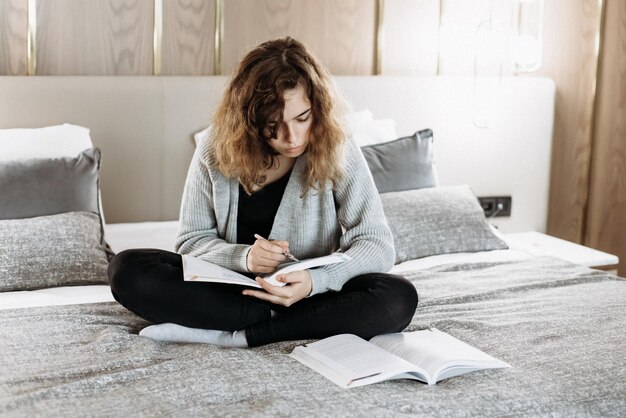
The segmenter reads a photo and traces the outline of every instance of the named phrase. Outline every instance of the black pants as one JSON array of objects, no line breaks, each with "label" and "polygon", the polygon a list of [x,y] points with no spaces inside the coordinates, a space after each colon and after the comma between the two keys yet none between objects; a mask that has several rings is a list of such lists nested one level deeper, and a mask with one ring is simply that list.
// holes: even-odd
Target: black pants
[{"label": "black pants", "polygon": [[[367,339],[380,334],[401,331],[409,324],[415,312],[418,300],[415,288],[408,280],[398,276],[381,273],[373,273],[357,276],[348,281],[340,291],[318,294],[297,302],[288,308],[241,294],[243,287],[236,285],[200,282],[184,282],[181,255],[166,251],[153,249],[135,249],[121,252],[112,259],[108,269],[108,276],[114,298],[125,307],[144,319],[156,323],[170,322],[189,327],[232,331],[244,329],[249,346],[257,346],[280,341],[307,339],[318,339],[342,333],[351,333]],[[272,309],[277,315],[271,315]]]}]

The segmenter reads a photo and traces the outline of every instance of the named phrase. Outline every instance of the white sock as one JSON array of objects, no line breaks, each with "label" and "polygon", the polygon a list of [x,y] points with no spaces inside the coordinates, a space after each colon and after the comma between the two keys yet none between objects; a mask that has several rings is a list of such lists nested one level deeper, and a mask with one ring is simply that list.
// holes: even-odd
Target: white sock
[{"label": "white sock", "polygon": [[246,348],[248,346],[244,331],[233,331],[235,332],[185,327],[172,323],[163,323],[146,327],[139,332],[140,336],[146,337],[154,340],[172,342],[199,343],[206,343],[216,345],[223,347]]}]

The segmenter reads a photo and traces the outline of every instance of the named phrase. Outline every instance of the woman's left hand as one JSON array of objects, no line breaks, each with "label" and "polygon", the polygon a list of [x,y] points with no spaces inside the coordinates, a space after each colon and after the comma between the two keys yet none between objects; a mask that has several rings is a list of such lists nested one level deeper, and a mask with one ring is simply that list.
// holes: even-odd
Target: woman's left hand
[{"label": "woman's left hand", "polygon": [[272,303],[288,307],[307,296],[311,293],[312,287],[311,277],[308,270],[302,270],[276,276],[277,281],[287,284],[284,286],[274,286],[257,276],[256,281],[266,292],[246,289],[242,292],[245,295],[253,296]]}]

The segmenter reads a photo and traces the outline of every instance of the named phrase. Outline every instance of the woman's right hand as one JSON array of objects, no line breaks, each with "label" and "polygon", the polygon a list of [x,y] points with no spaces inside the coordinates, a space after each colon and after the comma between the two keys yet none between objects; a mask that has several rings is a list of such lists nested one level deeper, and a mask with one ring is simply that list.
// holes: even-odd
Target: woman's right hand
[{"label": "woman's right hand", "polygon": [[271,241],[261,238],[257,238],[247,255],[247,267],[250,272],[257,273],[270,273],[274,272],[277,266],[285,261],[286,257],[284,253],[289,247],[288,242],[279,240]]}]

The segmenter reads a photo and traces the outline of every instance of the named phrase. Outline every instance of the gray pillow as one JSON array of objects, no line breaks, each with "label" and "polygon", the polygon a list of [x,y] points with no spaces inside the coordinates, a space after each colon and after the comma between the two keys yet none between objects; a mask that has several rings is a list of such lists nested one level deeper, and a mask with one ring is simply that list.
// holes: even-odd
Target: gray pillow
[{"label": "gray pillow", "polygon": [[507,244],[495,235],[486,221],[483,211],[476,197],[468,186],[453,186],[396,192],[381,194],[381,198],[386,218],[393,235],[396,252],[396,263],[433,255],[464,252],[472,252],[507,249]]},{"label": "gray pillow", "polygon": [[76,211],[86,211],[99,214],[98,191],[98,181],[100,158],[100,152],[96,147],[82,152],[76,157],[38,158],[32,159],[0,161],[0,219],[18,219]]},{"label": "gray pillow", "polygon": [[97,214],[86,212],[70,212],[55,215],[13,220],[0,220],[0,291],[28,290],[65,285],[107,284],[107,259],[104,247],[100,241],[100,222]]},{"label": "gray pillow", "polygon": [[433,162],[433,132],[429,128],[417,132],[410,136],[400,138],[389,142],[361,147],[379,193],[384,193],[424,188],[437,186],[438,182],[435,168]]}]

